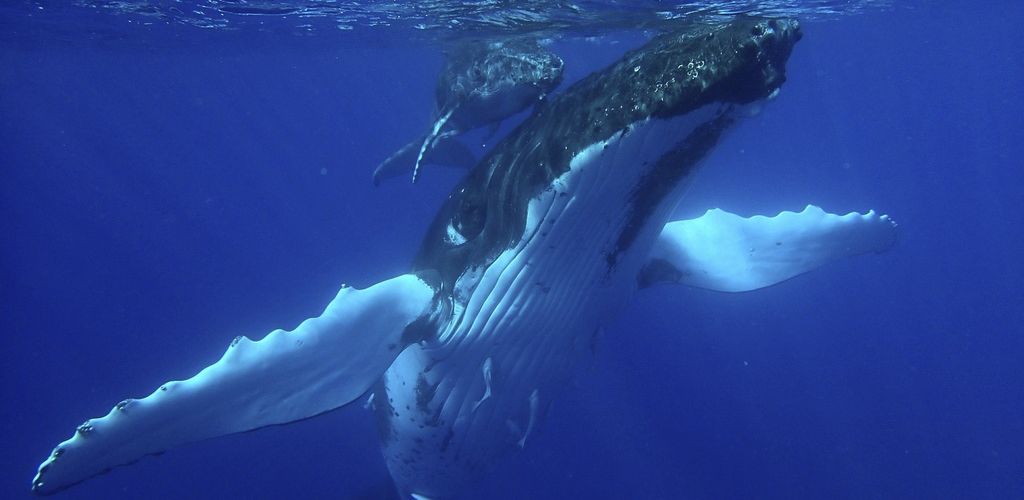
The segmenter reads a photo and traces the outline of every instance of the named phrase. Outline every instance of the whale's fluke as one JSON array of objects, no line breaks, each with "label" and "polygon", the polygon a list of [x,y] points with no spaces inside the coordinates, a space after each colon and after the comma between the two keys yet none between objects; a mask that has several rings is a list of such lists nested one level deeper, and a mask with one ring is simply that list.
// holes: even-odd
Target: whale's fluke
[{"label": "whale's fluke", "polygon": [[83,422],[72,437],[57,446],[47,460],[42,463],[33,482],[33,491],[42,494],[52,493],[110,469],[183,444],[219,436],[307,418],[343,406],[366,392],[414,337],[415,324],[432,306],[434,289],[416,276],[409,273],[361,290],[343,287],[320,316],[306,320],[292,331],[275,330],[257,342],[241,336],[234,340],[220,360],[187,380],[168,382],[143,399],[121,401],[106,416]]},{"label": "whale's fluke", "polygon": [[756,216],[746,218],[718,209],[709,210],[700,218],[670,222],[666,224],[652,251],[650,261],[640,273],[640,286],[662,283],[678,283],[701,288],[729,292],[749,291],[773,285],[842,258],[887,249],[895,240],[895,225],[889,217],[872,211],[862,214],[854,212],[844,215],[831,214],[814,205],[809,205],[801,212],[782,212],[774,217]]}]

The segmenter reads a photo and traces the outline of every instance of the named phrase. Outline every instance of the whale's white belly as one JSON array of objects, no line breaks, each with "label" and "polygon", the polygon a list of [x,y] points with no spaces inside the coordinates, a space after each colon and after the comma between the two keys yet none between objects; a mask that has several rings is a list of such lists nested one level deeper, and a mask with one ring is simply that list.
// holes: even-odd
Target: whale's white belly
[{"label": "whale's white belly", "polygon": [[470,270],[456,283],[454,317],[436,342],[413,345],[400,355],[384,376],[373,398],[391,474],[403,491],[428,496],[443,496],[455,490],[503,451],[526,442],[551,399],[567,381],[578,358],[591,351],[597,331],[626,305],[636,286],[636,276],[672,207],[664,205],[654,212],[629,249],[616,248],[619,237],[631,222],[629,208],[637,184],[646,171],[642,166],[654,163],[708,115],[707,111],[693,113],[695,117],[644,121],[575,155],[570,170],[529,203],[525,235],[514,247],[506,250],[485,269]]}]

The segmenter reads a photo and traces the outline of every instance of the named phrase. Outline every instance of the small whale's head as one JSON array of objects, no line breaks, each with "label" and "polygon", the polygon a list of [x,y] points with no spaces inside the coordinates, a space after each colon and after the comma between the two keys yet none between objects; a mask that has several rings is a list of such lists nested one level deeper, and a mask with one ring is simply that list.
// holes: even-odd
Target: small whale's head
[{"label": "small whale's head", "polygon": [[533,38],[511,40],[468,42],[449,52],[447,62],[439,78],[435,93],[438,110],[456,110],[452,123],[466,129],[473,128],[503,119],[521,111],[555,89],[562,81],[564,64],[561,58]]}]

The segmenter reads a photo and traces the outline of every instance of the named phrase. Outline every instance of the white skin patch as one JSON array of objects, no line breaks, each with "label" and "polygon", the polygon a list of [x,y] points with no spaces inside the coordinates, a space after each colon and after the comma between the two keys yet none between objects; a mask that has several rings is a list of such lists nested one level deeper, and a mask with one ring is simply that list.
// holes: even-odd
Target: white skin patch
[{"label": "white skin patch", "polygon": [[482,368],[485,385],[485,392],[481,399],[476,402],[473,408],[474,413],[480,404],[491,397],[492,364],[493,366],[492,358],[488,357],[483,364]]},{"label": "white skin patch", "polygon": [[466,243],[467,239],[449,222],[446,229],[446,233],[447,241],[454,245],[461,245]]},{"label": "white skin patch", "polygon": [[524,448],[527,439],[532,431],[535,424],[536,416],[539,404],[539,394],[537,389],[534,389],[530,395],[529,400],[529,410],[530,410],[527,428],[522,438],[519,440],[518,445],[520,448]]}]

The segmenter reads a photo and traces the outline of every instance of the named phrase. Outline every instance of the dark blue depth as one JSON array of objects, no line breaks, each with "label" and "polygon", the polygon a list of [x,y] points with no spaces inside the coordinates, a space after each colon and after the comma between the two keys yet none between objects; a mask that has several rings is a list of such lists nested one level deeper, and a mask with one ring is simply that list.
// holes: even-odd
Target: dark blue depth
[{"label": "dark blue depth", "polygon": [[[779,98],[731,134],[715,152],[679,214],[690,217],[716,206],[741,214],[773,213],[815,203],[831,211],[880,209],[900,222],[900,242],[885,254],[846,261],[762,291],[735,295],[671,288],[645,290],[603,340],[591,366],[582,368],[524,451],[499,464],[469,498],[1024,498],[1024,282],[1023,57],[1019,26],[1024,10],[1013,1],[996,8],[908,8],[807,24]],[[398,178],[375,190],[369,178],[376,163],[427,127],[441,55],[436,48],[395,43],[350,47],[280,36],[270,42],[254,33],[224,44],[147,46],[90,43],[0,47],[0,326],[2,330],[0,498],[26,498],[36,465],[87,416],[100,416],[124,396],[144,396],[168,378],[185,378],[218,358],[234,335],[260,336],[318,313],[343,282],[363,287],[405,271],[425,228],[460,172],[429,166],[416,186]],[[319,418],[189,446],[92,480],[66,493],[66,498],[373,498],[388,487],[371,414],[357,404]],[[572,80],[613,60],[638,38],[623,34],[621,44],[567,40],[555,44]]]}]

